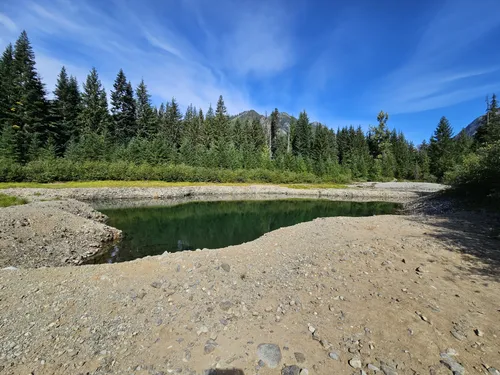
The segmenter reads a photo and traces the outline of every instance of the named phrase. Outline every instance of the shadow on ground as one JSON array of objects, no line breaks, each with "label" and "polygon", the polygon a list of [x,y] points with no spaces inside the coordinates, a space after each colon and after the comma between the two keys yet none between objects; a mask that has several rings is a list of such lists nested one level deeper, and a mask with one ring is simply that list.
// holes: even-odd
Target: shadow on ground
[{"label": "shadow on ground", "polygon": [[207,375],[244,375],[244,372],[240,369],[209,369],[211,370],[206,370],[205,373]]},{"label": "shadow on ground", "polygon": [[485,276],[500,282],[500,214],[473,212],[451,212],[429,217],[423,216],[413,217],[414,220],[430,225],[435,228],[435,231],[426,234],[441,241],[450,246],[451,250],[458,251],[466,256],[467,261],[472,265],[459,267],[461,272],[477,275]]}]

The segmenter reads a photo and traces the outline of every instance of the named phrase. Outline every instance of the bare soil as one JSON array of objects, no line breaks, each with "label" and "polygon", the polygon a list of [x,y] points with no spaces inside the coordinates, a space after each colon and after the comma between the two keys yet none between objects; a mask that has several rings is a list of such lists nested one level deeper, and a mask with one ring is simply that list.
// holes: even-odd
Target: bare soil
[{"label": "bare soil", "polygon": [[[307,369],[310,374],[360,374],[359,363],[365,373],[406,374],[451,374],[450,366],[458,373],[494,373],[500,366],[500,287],[498,269],[499,240],[490,237],[490,229],[477,223],[481,216],[453,214],[453,217],[397,216],[320,219],[271,232],[253,242],[223,249],[176,253],[124,263],[105,265],[0,271],[0,373],[8,374],[201,374],[208,369],[239,369],[232,374],[279,374],[285,366],[298,366],[289,370]],[[277,368],[271,369],[258,359],[257,346],[263,343],[276,344],[282,354]]]},{"label": "bare soil", "polygon": [[[461,212],[433,207],[431,216],[425,214],[425,199],[416,204],[418,214],[356,218],[324,218],[277,230],[251,242],[222,249],[168,254],[124,263],[73,267],[25,268],[9,267],[0,271],[0,374],[6,374],[259,374],[459,374],[472,373],[498,375],[500,367],[500,247],[498,218],[481,213]],[[89,248],[117,234],[103,223],[105,217],[82,202],[66,200],[34,203],[0,210],[0,259],[4,265],[13,262],[23,267],[34,267],[44,252],[30,246],[43,239],[52,247],[52,256],[59,258],[65,245],[70,254],[85,255]],[[148,198],[152,190],[108,191],[103,194]],[[68,198],[96,196],[98,191],[58,192]],[[380,189],[386,198],[400,196],[404,192]],[[21,194],[39,200],[47,197],[26,191]],[[192,191],[173,191],[181,197]]]}]

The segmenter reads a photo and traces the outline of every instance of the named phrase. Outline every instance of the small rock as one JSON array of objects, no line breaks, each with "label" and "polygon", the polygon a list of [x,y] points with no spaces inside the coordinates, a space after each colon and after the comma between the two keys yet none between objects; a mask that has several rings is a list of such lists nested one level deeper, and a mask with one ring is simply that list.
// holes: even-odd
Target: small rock
[{"label": "small rock", "polygon": [[421,274],[425,272],[424,268],[421,266],[417,267],[415,270],[416,272]]},{"label": "small rock", "polygon": [[358,358],[353,358],[348,361],[348,362],[350,366],[356,369],[360,369],[362,366],[361,360]]},{"label": "small rock", "polygon": [[368,364],[367,368],[372,371],[375,372],[377,372],[381,370],[377,367],[371,364]]},{"label": "small rock", "polygon": [[282,357],[280,347],[274,344],[260,344],[257,348],[257,354],[258,358],[264,362],[268,367],[272,368],[276,368],[280,362]]},{"label": "small rock", "polygon": [[221,267],[224,271],[229,272],[230,270],[230,265],[226,263],[222,263],[221,266]]},{"label": "small rock", "polygon": [[295,352],[294,354],[295,358],[298,363],[302,363],[305,362],[306,359],[304,354],[299,352]]},{"label": "small rock", "polygon": [[382,371],[385,375],[398,375],[398,374],[394,368],[386,363],[382,362],[380,367]]},{"label": "small rock", "polygon": [[229,301],[226,300],[219,303],[219,307],[224,311],[228,311],[232,306],[232,303]]},{"label": "small rock", "polygon": [[306,368],[302,369],[300,372],[300,375],[309,375],[309,373],[308,369],[304,369]]},{"label": "small rock", "polygon": [[288,366],[282,369],[281,374],[284,375],[299,375],[300,373],[300,369],[298,366],[294,365],[290,366]]},{"label": "small rock", "polygon": [[16,271],[19,269],[13,266],[7,266],[9,267],[2,268],[2,270]]},{"label": "small rock", "polygon": [[205,345],[204,348],[204,354],[209,354],[213,352],[216,348],[217,347],[217,343],[216,342],[212,340],[208,340]]},{"label": "small rock", "polygon": [[208,328],[206,326],[202,326],[197,332],[198,337],[199,336],[203,333],[208,333]]},{"label": "small rock", "polygon": [[210,334],[210,339],[214,341],[217,339],[218,335],[216,332],[214,332]]},{"label": "small rock", "polygon": [[488,369],[488,373],[491,375],[500,375],[500,371],[493,367],[489,367]]},{"label": "small rock", "polygon": [[463,366],[459,363],[456,361],[454,357],[449,355],[446,353],[441,353],[441,363],[442,363],[452,371],[453,375],[464,375],[465,371]]},{"label": "small rock", "polygon": [[422,312],[416,311],[415,313],[424,321],[430,324],[431,324],[431,323],[428,318],[421,313]]},{"label": "small rock", "polygon": [[475,334],[480,337],[484,336],[484,333],[480,330],[476,328],[477,329],[474,329]]},{"label": "small rock", "polygon": [[457,356],[458,354],[456,350],[451,348],[447,348],[449,349],[446,349],[445,353],[446,351],[446,355],[447,354],[451,356]]},{"label": "small rock", "polygon": [[267,312],[271,312],[273,310],[272,307],[269,306],[265,308],[266,313]]},{"label": "small rock", "polygon": [[315,327],[311,326],[313,325],[308,325],[308,330],[312,333],[314,333],[316,331]]},{"label": "small rock", "polygon": [[449,331],[457,340],[462,341],[466,339],[466,336],[462,333],[456,330]]},{"label": "small rock", "polygon": [[151,287],[158,289],[161,287],[161,283],[157,281],[155,281],[151,283]]},{"label": "small rock", "polygon": [[329,358],[330,358],[337,361],[339,360],[339,354],[336,352],[330,352],[329,354]]}]

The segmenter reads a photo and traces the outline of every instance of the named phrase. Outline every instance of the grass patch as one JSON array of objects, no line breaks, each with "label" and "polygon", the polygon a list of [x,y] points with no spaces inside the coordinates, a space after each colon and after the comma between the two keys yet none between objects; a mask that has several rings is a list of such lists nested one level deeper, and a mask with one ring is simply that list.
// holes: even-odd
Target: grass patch
[{"label": "grass patch", "polygon": [[17,205],[27,204],[27,200],[23,198],[19,198],[12,196],[5,195],[0,193],[0,207],[7,207]]},{"label": "grass patch", "polygon": [[342,188],[346,188],[346,185],[325,183],[323,184],[287,184],[251,183],[220,183],[198,182],[176,182],[154,181],[127,181],[105,180],[103,181],[81,181],[50,183],[22,182],[0,182],[0,189],[17,188],[46,188],[51,189],[74,188],[103,188],[107,187],[111,188],[138,187],[173,187],[196,186],[248,186],[253,184],[270,185],[274,185],[296,189]]}]

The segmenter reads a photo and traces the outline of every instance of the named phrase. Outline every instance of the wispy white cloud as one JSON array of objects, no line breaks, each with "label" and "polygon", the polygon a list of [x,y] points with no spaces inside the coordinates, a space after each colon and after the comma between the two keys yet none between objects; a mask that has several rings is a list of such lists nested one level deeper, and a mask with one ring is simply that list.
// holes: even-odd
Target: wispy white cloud
[{"label": "wispy white cloud", "polygon": [[446,107],[486,95],[487,93],[500,87],[500,80],[498,76],[500,65],[492,62],[488,65],[480,62],[471,64],[470,47],[472,43],[484,37],[500,26],[500,18],[498,18],[499,4],[496,0],[488,0],[472,2],[468,0],[448,1],[432,18],[423,32],[412,56],[404,65],[377,81],[373,88],[365,94],[365,98],[377,98],[373,103],[373,110],[383,108],[392,113],[411,113]]},{"label": "wispy white cloud", "polygon": [[0,12],[0,25],[1,25],[11,32],[16,32],[17,30],[17,26],[14,21],[5,14]]},{"label": "wispy white cloud", "polygon": [[[37,67],[46,84],[48,93],[52,91],[61,67],[64,64],[70,74],[75,74],[81,83],[93,64],[97,67],[105,87],[109,90],[118,69],[122,68],[134,85],[144,78],[154,98],[158,101],[165,101],[175,97],[183,105],[192,104],[206,109],[209,103],[215,103],[220,94],[224,95],[228,109],[233,113],[245,110],[253,106],[243,81],[239,79],[233,80],[230,71],[240,69],[240,61],[233,60],[233,66],[228,67],[218,60],[211,60],[209,55],[188,39],[167,20],[157,16],[150,10],[144,9],[139,2],[125,4],[117,2],[116,12],[110,14],[86,3],[77,3],[64,0],[30,2],[21,0],[23,12],[13,10],[12,17],[27,30],[33,42],[37,56]],[[248,55],[245,48],[238,50],[238,56],[250,61],[244,64],[243,73],[255,72],[268,69],[259,67],[259,58]],[[15,41],[17,31],[10,27],[8,37]],[[271,71],[276,71],[284,62],[271,65]],[[245,21],[241,24],[250,33],[249,22]],[[62,48],[52,48],[57,42]],[[224,50],[224,57],[232,54]],[[260,39],[269,37],[261,34]],[[266,15],[259,18],[264,21]],[[208,28],[214,25],[204,25]]]}]

